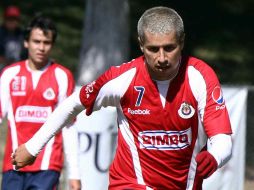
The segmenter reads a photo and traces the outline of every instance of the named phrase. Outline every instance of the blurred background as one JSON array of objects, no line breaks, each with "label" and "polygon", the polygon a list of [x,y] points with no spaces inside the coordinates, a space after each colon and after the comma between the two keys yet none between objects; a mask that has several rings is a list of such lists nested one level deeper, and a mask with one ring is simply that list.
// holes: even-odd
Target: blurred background
[{"label": "blurred background", "polygon": [[[254,35],[254,28],[253,24],[254,16],[254,0],[212,0],[204,1],[198,0],[194,1],[182,0],[107,0],[107,2],[99,0],[34,0],[30,1],[8,0],[0,0],[0,14],[1,16],[5,7],[9,5],[15,5],[19,7],[21,11],[21,23],[24,27],[34,15],[40,13],[48,15],[56,22],[58,30],[58,38],[53,51],[52,57],[73,71],[78,85],[92,80],[111,65],[117,65],[135,58],[141,54],[137,41],[136,25],[139,18],[144,11],[146,9],[156,5],[164,5],[174,8],[182,17],[185,24],[186,38],[184,52],[200,58],[204,60],[214,69],[223,85],[232,86],[246,86],[249,90],[248,94],[247,117],[246,152],[245,190],[253,189],[254,185],[254,107],[253,109],[254,101],[254,54],[253,49]],[[90,51],[94,48],[102,53],[102,59],[92,60],[100,63],[95,65],[97,69],[92,68],[90,74],[82,71],[91,67],[91,59],[89,55],[97,55]],[[1,147],[0,159],[2,159],[2,153],[5,143],[5,129],[1,126],[0,133],[0,149]],[[0,16],[0,23],[3,18]]]}]

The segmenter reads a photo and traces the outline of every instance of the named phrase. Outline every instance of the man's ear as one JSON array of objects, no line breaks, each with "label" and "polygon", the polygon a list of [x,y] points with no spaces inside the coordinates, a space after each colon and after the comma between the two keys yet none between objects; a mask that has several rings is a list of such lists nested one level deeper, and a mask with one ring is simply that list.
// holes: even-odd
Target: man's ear
[{"label": "man's ear", "polygon": [[184,33],[180,40],[181,46],[181,50],[183,50],[185,41],[185,35]]},{"label": "man's ear", "polygon": [[139,45],[142,52],[143,52],[144,48],[143,47],[143,43],[140,37],[138,37]]},{"label": "man's ear", "polygon": [[24,47],[27,48],[28,48],[28,43],[25,39],[24,43]]}]

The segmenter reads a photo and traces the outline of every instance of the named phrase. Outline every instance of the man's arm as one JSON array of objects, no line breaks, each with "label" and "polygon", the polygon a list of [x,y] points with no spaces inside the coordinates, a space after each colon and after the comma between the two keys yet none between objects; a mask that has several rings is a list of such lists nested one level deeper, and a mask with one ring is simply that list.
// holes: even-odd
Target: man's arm
[{"label": "man's arm", "polygon": [[202,151],[198,154],[196,158],[197,166],[197,171],[198,175],[205,179],[210,176],[219,168],[225,165],[230,158],[231,158],[232,152],[232,142],[231,135],[223,134],[219,134],[210,138],[208,142],[207,151]]},{"label": "man's arm", "polygon": [[79,96],[80,91],[77,91],[74,93],[62,102],[54,111],[43,125],[28,142],[23,145],[22,145],[13,153],[12,158],[13,156],[12,163],[16,166],[16,170],[32,163],[35,159],[35,158],[39,153],[48,141],[61,129],[69,124],[81,111],[85,109],[83,105],[82,105],[80,101]]},{"label": "man's arm", "polygon": [[73,126],[69,126],[71,127],[64,127],[62,131],[63,137],[64,149],[65,157],[65,161],[67,168],[67,178],[68,176],[70,190],[80,190],[81,188],[81,184],[79,168],[78,146],[78,134],[76,128]]}]

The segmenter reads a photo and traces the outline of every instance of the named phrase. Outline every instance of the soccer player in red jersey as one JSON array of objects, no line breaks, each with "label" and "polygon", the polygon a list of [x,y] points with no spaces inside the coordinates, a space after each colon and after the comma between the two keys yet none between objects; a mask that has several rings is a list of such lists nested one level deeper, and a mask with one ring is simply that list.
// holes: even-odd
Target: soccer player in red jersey
[{"label": "soccer player in red jersey", "polygon": [[223,166],[231,158],[232,146],[231,135],[232,131],[228,114],[223,97],[220,84],[214,71],[203,61],[197,58],[183,55],[185,33],[182,19],[175,10],[167,7],[154,7],[146,11],[141,17],[137,25],[140,47],[143,55],[127,63],[112,67],[94,81],[82,87],[80,91],[74,93],[57,108],[44,125],[28,142],[20,146],[14,153],[12,162],[18,169],[34,161],[37,155],[48,140],[52,138],[57,131],[85,108],[87,116],[102,107],[113,106],[117,109],[119,129],[118,134],[118,144],[114,160],[110,168],[109,190],[116,190],[124,189],[133,190],[175,190],[192,189],[197,190],[202,189],[202,181],[211,175],[219,168]]},{"label": "soccer player in red jersey", "polygon": [[0,87],[1,117],[7,116],[8,122],[8,132],[3,165],[2,190],[26,190],[30,189],[51,190],[57,188],[64,159],[63,151],[66,151],[66,159],[68,167],[71,190],[80,190],[80,179],[78,165],[77,151],[77,133],[73,127],[66,127],[62,130],[56,133],[54,137],[46,144],[44,149],[37,155],[37,160],[31,165],[25,167],[16,172],[15,167],[11,163],[11,155],[16,148],[28,140],[38,131],[49,116],[58,105],[73,92],[75,83],[71,72],[66,68],[49,58],[53,46],[57,36],[57,31],[53,22],[48,18],[38,16],[33,19],[26,29],[26,34],[24,44],[28,51],[28,59],[20,62],[14,63],[6,67],[1,74]]}]

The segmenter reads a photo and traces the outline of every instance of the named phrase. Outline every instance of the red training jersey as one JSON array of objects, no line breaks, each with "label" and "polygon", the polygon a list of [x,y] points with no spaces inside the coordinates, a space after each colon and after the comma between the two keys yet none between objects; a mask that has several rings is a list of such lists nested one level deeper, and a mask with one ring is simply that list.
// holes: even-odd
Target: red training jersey
[{"label": "red training jersey", "polygon": [[218,79],[214,72],[207,64],[200,60],[193,57],[186,57],[182,58],[177,76],[170,82],[166,97],[165,107],[162,104],[158,87],[156,82],[151,79],[146,68],[143,56],[130,62],[114,67],[112,67],[96,80],[82,88],[80,92],[80,99],[85,108],[88,115],[104,106],[115,106],[117,109],[119,128],[118,133],[118,143],[115,157],[110,169],[110,190],[129,189],[177,190],[192,189],[194,183],[196,172],[195,156],[206,146],[207,138],[221,133],[232,134],[229,118]]},{"label": "red training jersey", "polygon": [[[0,97],[1,107],[1,114],[3,117],[7,114],[8,122],[8,130],[7,139],[3,164],[3,171],[15,169],[11,163],[11,155],[17,147],[30,139],[40,128],[47,118],[60,102],[62,101],[73,92],[75,83],[71,72],[66,68],[54,62],[50,62],[46,68],[42,71],[32,71],[28,66],[28,61],[21,61],[5,68],[1,75]],[[45,147],[39,154],[33,165],[24,167],[19,171],[26,171],[30,172],[44,170],[49,170],[61,171],[63,164],[63,141],[61,131],[49,141]]]}]

